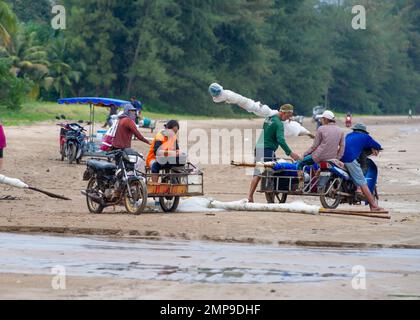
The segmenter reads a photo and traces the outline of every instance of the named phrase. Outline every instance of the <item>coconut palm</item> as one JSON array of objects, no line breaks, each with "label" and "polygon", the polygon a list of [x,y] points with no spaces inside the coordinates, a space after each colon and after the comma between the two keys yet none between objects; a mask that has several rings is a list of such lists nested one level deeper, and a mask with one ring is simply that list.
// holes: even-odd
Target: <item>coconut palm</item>
[{"label": "coconut palm", "polygon": [[44,88],[48,90],[52,80],[48,79],[49,69],[48,54],[45,47],[37,44],[36,33],[34,32],[28,32],[21,28],[12,38],[10,45],[6,48],[0,49],[0,55],[5,56],[10,62],[12,66],[10,71],[17,77],[31,80],[34,84],[32,91],[28,94],[31,98],[37,98],[40,92],[40,88]]},{"label": "coconut palm", "polygon": [[9,46],[11,42],[12,35],[16,32],[17,28],[17,21],[16,17],[10,8],[4,1],[0,0],[0,44],[3,43],[7,46]]},{"label": "coconut palm", "polygon": [[72,90],[73,86],[79,82],[82,73],[86,68],[85,64],[81,62],[76,63],[71,59],[69,57],[68,53],[70,48],[67,40],[62,38],[58,38],[50,44],[48,49],[49,53],[50,68],[50,76],[48,79],[51,83],[55,91],[59,94],[61,99],[67,92]]}]

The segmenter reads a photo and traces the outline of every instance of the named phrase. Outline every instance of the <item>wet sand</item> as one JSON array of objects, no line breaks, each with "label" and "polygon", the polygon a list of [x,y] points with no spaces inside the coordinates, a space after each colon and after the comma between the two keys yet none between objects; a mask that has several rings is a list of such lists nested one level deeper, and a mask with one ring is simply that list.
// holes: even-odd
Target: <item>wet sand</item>
[{"label": "wet sand", "polygon": [[[384,117],[369,117],[361,120],[368,124],[371,134],[383,144],[385,151],[376,160],[380,170],[379,189],[381,205],[391,211],[392,217],[391,221],[354,217],[332,216],[315,216],[285,213],[246,213],[242,212],[157,214],[149,213],[136,217],[124,214],[122,208],[110,209],[102,215],[89,215],[84,198],[79,192],[87,185],[82,181],[83,165],[69,165],[58,160],[58,128],[51,124],[6,128],[9,146],[5,151],[5,175],[21,178],[29,183],[70,197],[74,201],[66,202],[50,199],[30,191],[17,190],[0,186],[0,196],[10,195],[22,199],[18,201],[0,201],[0,232],[39,232],[43,233],[101,235],[138,238],[198,240],[278,245],[373,248],[420,248],[420,168],[419,164],[420,117],[408,122],[407,118]],[[246,176],[244,170],[226,165],[203,165],[206,195],[221,201],[231,201],[245,198],[251,177]],[[160,284],[169,290],[162,297],[170,297],[179,291],[180,298],[192,288],[213,288],[195,296],[207,298],[225,296],[237,291],[226,288],[234,285],[186,285],[165,283],[149,285],[159,291]],[[338,281],[332,288],[315,292],[301,288],[289,297],[336,297],[356,297],[361,293],[347,292],[341,295],[341,285]],[[215,128],[231,128],[233,121],[188,121],[188,130],[199,128],[209,131]],[[250,295],[255,298],[277,298],[287,296],[278,292],[274,297],[262,285],[250,285],[244,291],[243,298]],[[291,148],[302,153],[310,146],[311,140],[304,138],[294,138],[289,141]],[[238,129],[260,128],[262,120],[235,120],[234,124]],[[42,276],[31,278],[18,275],[8,276],[1,276],[1,283],[13,283],[13,279],[26,279],[29,285],[39,283]],[[406,295],[410,281],[397,277],[394,284],[398,290]],[[85,289],[93,295],[103,295],[88,280]],[[135,140],[134,147],[146,154],[148,148]],[[384,293],[371,292],[369,297],[388,298]],[[303,199],[310,204],[319,204],[319,199]],[[127,295],[135,295],[138,290],[127,290]],[[313,124],[308,121],[304,125],[313,130]],[[288,284],[284,286],[299,289],[298,285]],[[256,200],[263,202],[265,197],[258,195]],[[49,294],[41,290],[48,297],[54,297],[54,292]],[[108,279],[109,283],[120,283],[114,279]],[[56,297],[70,297],[68,293]],[[302,200],[294,197],[289,201]]]},{"label": "wet sand", "polygon": [[[41,298],[71,298],[160,299],[164,298],[177,299],[239,299],[313,298],[338,299],[351,297],[356,299],[371,298],[397,299],[402,298],[420,298],[419,283],[420,250],[394,249],[341,249],[281,247],[255,245],[221,244],[210,242],[182,241],[111,240],[103,237],[61,237],[34,235],[0,234],[2,263],[0,267],[0,286],[9,290],[0,292],[0,298],[10,299],[32,297],[36,288],[41,291]],[[363,276],[363,283],[354,277]],[[198,294],[188,295],[192,291]],[[26,290],[19,290],[23,285]]]}]

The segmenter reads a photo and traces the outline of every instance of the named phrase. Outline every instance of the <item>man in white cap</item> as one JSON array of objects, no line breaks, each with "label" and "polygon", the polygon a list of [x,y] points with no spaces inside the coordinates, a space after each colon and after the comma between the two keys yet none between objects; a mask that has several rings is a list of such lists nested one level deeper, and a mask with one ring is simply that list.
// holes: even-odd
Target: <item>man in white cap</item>
[{"label": "man in white cap", "polygon": [[299,163],[300,167],[307,165],[312,165],[312,164],[335,159],[341,159],[345,150],[345,135],[343,130],[336,125],[336,119],[334,113],[328,110],[323,113],[321,120],[322,126],[317,131],[314,142],[311,148],[304,153],[304,160]]},{"label": "man in white cap", "polygon": [[111,146],[115,149],[120,149],[131,148],[131,144],[133,135],[139,140],[149,145],[151,143],[139,132],[135,123],[136,113],[136,108],[130,104],[124,105],[124,113],[119,116],[118,128],[117,129]]}]

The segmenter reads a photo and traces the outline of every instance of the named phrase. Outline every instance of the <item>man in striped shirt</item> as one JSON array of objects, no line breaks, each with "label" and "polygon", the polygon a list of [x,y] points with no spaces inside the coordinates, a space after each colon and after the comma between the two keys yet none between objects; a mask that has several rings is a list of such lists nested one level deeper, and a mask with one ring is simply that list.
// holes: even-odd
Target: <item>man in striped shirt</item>
[{"label": "man in striped shirt", "polygon": [[303,161],[299,162],[299,168],[317,163],[335,159],[340,160],[345,152],[345,136],[344,131],[337,126],[335,116],[333,112],[326,110],[321,118],[322,126],[317,131],[314,143],[304,154],[304,158]]}]

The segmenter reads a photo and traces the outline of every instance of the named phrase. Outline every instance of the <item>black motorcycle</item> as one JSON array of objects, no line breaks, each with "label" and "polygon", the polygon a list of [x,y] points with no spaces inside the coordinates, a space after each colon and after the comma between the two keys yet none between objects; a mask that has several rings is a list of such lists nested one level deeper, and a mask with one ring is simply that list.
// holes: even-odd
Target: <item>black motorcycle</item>
[{"label": "black motorcycle", "polygon": [[136,169],[136,164],[145,159],[134,150],[129,149],[110,151],[107,155],[108,159],[115,159],[115,164],[110,162],[97,160],[91,160],[87,162],[87,168],[84,174],[83,180],[88,182],[87,190],[81,192],[86,196],[88,208],[91,213],[100,214],[106,207],[113,206],[124,205],[127,211],[131,214],[139,215],[143,212],[147,202],[147,188],[144,177]]}]

